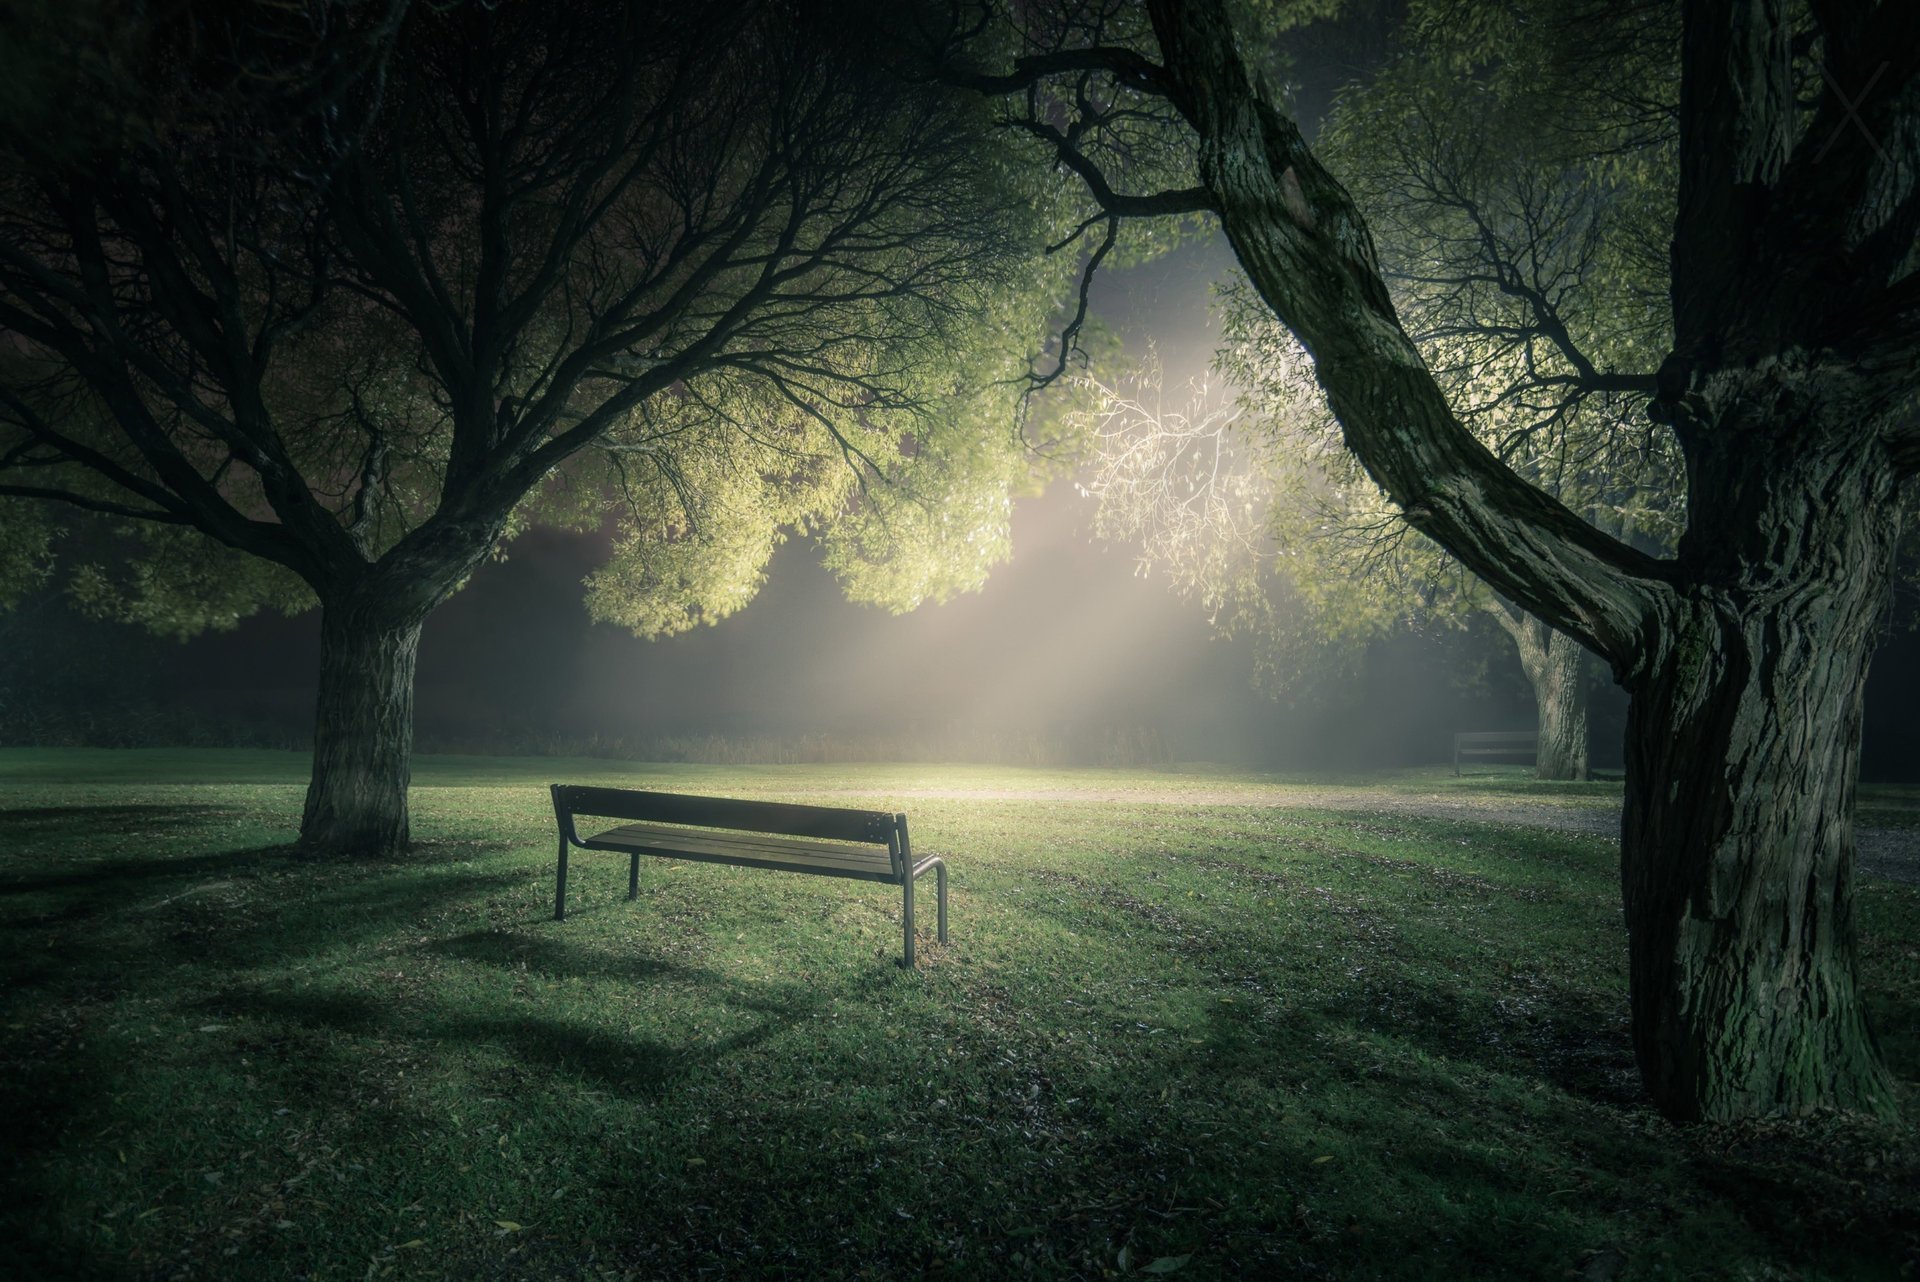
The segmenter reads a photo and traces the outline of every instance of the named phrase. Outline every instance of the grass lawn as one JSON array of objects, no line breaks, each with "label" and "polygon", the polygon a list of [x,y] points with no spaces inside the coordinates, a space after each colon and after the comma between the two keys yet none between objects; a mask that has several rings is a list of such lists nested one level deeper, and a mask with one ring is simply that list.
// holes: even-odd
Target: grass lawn
[{"label": "grass lawn", "polygon": [[[1723,1129],[1668,1127],[1639,1102],[1625,1023],[1625,957],[1614,845],[1604,837],[1417,815],[1408,799],[1455,795],[1487,807],[1607,807],[1619,785],[1535,786],[1516,775],[1287,781],[1203,770],[1046,772],[978,767],[658,767],[560,760],[422,759],[414,793],[415,852],[401,861],[310,862],[290,854],[306,763],[289,753],[0,751],[0,912],[6,981],[0,1276],[132,1278],[1238,1277],[1619,1279],[1912,1277],[1920,1266],[1920,1143],[1910,1125],[1834,1117]],[[605,783],[906,809],[918,851],[946,853],[953,868],[953,942],[898,970],[898,896],[882,886],[645,860],[640,903],[626,904],[623,860],[578,854],[566,923],[553,922],[550,782]],[[1920,890],[1868,879],[1860,892],[1866,987],[1911,1117],[1920,1106]],[[1914,813],[1911,796],[1881,789],[1874,812]]]}]

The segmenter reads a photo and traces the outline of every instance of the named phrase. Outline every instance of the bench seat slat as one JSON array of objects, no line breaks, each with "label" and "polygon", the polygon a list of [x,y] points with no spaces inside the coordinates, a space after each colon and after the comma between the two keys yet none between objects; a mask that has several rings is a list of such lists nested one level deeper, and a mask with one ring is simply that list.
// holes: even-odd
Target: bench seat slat
[{"label": "bench seat slat", "polygon": [[585,848],[627,851],[699,861],[814,873],[871,881],[898,882],[887,849],[778,838],[759,834],[710,832],[655,824],[637,823],[619,826],[583,840]]}]

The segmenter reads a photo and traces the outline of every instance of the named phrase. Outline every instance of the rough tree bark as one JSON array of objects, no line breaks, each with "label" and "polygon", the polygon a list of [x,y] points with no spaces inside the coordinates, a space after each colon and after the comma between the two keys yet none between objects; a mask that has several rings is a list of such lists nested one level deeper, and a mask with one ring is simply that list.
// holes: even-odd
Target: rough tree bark
[{"label": "rough tree bark", "polygon": [[394,613],[375,602],[349,600],[323,605],[322,642],[311,779],[303,812],[300,845],[314,852],[386,854],[404,851],[409,843],[408,794],[413,727],[415,666],[424,615]]},{"label": "rough tree bark", "polygon": [[1538,721],[1537,777],[1545,781],[1583,781],[1589,778],[1589,687],[1587,677],[1587,653],[1577,641],[1523,612],[1499,606],[1495,618],[1516,644],[1521,666],[1535,697]]},{"label": "rough tree bark", "polygon": [[299,844],[302,849],[323,854],[394,855],[407,850],[410,833],[408,798],[414,718],[415,673],[421,631],[428,616],[456,591],[498,541],[505,522],[501,501],[490,511],[443,514],[441,522],[419,528],[376,560],[349,561],[336,568],[333,590],[322,592],[322,650],[316,711],[313,770],[305,803]]},{"label": "rough tree bark", "polygon": [[1831,418],[1836,408],[1771,374],[1717,396],[1731,407],[1693,449],[1695,530],[1680,550],[1695,582],[1653,636],[1654,658],[1630,686],[1627,799],[1623,825],[1623,886],[1630,936],[1634,1047],[1649,1092],[1677,1116],[1718,1120],[1836,1104],[1890,1108],[1891,1086],[1860,1008],[1855,965],[1853,810],[1865,678],[1886,596],[1900,516],[1893,471],[1870,434],[1806,417]]}]

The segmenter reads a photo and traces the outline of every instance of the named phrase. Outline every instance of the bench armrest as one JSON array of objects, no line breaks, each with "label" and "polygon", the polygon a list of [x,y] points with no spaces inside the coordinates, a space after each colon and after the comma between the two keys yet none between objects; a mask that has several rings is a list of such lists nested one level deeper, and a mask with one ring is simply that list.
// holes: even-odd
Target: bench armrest
[{"label": "bench armrest", "polygon": [[582,845],[574,824],[574,814],[566,795],[566,785],[550,785],[550,789],[559,835],[563,842],[575,846]]}]

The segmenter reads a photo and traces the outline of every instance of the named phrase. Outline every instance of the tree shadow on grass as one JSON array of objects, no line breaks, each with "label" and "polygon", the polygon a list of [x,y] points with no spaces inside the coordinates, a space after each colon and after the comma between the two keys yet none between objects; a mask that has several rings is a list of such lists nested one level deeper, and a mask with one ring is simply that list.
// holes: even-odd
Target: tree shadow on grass
[{"label": "tree shadow on grass", "polygon": [[[141,989],[152,977],[176,966],[238,970],[352,948],[374,938],[414,926],[467,899],[524,885],[525,870],[463,866],[468,858],[423,861],[318,859],[288,844],[141,860],[107,859],[68,874],[0,880],[0,898],[43,891],[48,897],[38,912],[11,911],[0,917],[0,929],[18,941],[0,963],[0,971],[14,988],[108,983],[116,991]],[[485,851],[507,848],[508,843],[489,843]]]},{"label": "tree shadow on grass", "polygon": [[264,887],[255,893],[244,917],[228,918],[215,909],[193,908],[168,940],[178,961],[227,970],[245,970],[264,963],[278,964],[328,953],[349,953],[371,942],[419,927],[466,900],[523,885],[526,876],[521,870],[404,873],[400,868],[368,876],[348,872],[343,880],[312,889],[299,887],[297,878],[280,879],[286,884]]},{"label": "tree shadow on grass", "polygon": [[[0,875],[0,896],[11,896],[44,891],[96,887],[132,887],[155,881],[257,871],[272,867],[277,860],[291,861],[295,856],[292,846],[278,845],[187,855],[158,854],[142,858],[115,856],[98,859],[67,872],[24,876]],[[117,898],[101,901],[104,907],[125,901]]]},{"label": "tree shadow on grass", "polygon": [[1409,984],[1402,975],[1391,977],[1319,1003],[1312,1011],[1320,1019],[1408,1045],[1428,1055],[1518,1077],[1539,1079],[1574,1097],[1621,1108],[1638,1108],[1644,1101],[1633,1054],[1626,1006],[1592,994],[1549,990],[1498,994],[1491,1003],[1462,1000],[1461,992]]},{"label": "tree shadow on grass", "polygon": [[418,946],[415,951],[432,956],[511,969],[523,967],[537,974],[587,979],[642,980],[705,974],[665,959],[636,952],[616,952],[603,947],[583,946],[539,935],[498,928],[476,930]]},{"label": "tree shadow on grass", "polygon": [[[1566,989],[1536,976],[1481,977],[1481,992],[1436,984],[1395,964],[1390,954],[1377,954],[1365,967],[1369,977],[1357,981],[1347,976],[1348,961],[1330,950],[1302,992],[1299,956],[1282,952],[1258,930],[1191,919],[1171,905],[1071,877],[1059,877],[1078,891],[1074,901],[1036,901],[1031,908],[1084,929],[1088,915],[1105,916],[1137,942],[1215,973],[1223,983],[1255,980],[1257,988],[1281,997],[1301,1024],[1342,1027],[1397,1041],[1432,1056],[1472,1063],[1495,1072],[1544,1080],[1573,1095],[1614,1106],[1637,1106],[1640,1097],[1624,998]],[[1357,927],[1353,920],[1328,926],[1330,944]]]},{"label": "tree shadow on grass", "polygon": [[[1178,1091],[1204,1092],[1210,1082],[1291,1081],[1316,1101],[1301,1111],[1319,1126],[1275,1126],[1256,1150],[1218,1142],[1215,1132],[1161,1127],[1150,1108],[1093,1136],[1095,1165],[1133,1172],[1140,1187],[1179,1185],[1198,1166],[1294,1190],[1295,1222],[1217,1230],[1169,1249],[1205,1251],[1210,1258],[1258,1259],[1279,1240],[1297,1236],[1328,1276],[1380,1276],[1379,1260],[1403,1260],[1406,1277],[1583,1277],[1595,1256],[1618,1256],[1627,1276],[1658,1275],[1672,1253],[1701,1249],[1686,1221],[1743,1220],[1752,1237],[1729,1237],[1725,1267],[1749,1276],[1904,1277],[1920,1259],[1920,1151],[1908,1132],[1865,1118],[1836,1115],[1719,1127],[1664,1125],[1638,1095],[1618,1105],[1597,1106],[1573,1093],[1530,1091],[1523,1079],[1501,1083],[1429,1054],[1399,1055],[1337,1011],[1303,1010],[1283,1035],[1254,1036],[1238,1003],[1207,1015],[1199,1037],[1161,1042],[1155,1073]],[[1393,1177],[1376,1201],[1347,1202],[1348,1224],[1317,1222],[1304,1213],[1352,1175],[1347,1157],[1390,1159]],[[1436,1188],[1483,1203],[1485,1212],[1436,1230],[1427,1212]],[[1575,1194],[1582,1205],[1564,1204],[1587,1237],[1514,1232],[1563,1208],[1552,1199]]]},{"label": "tree shadow on grass", "polygon": [[248,813],[243,807],[215,804],[118,803],[114,804],[9,808],[0,807],[0,840],[22,833],[34,833],[47,829],[66,829],[80,822],[98,828],[173,826],[196,824],[208,819],[240,816]]}]

